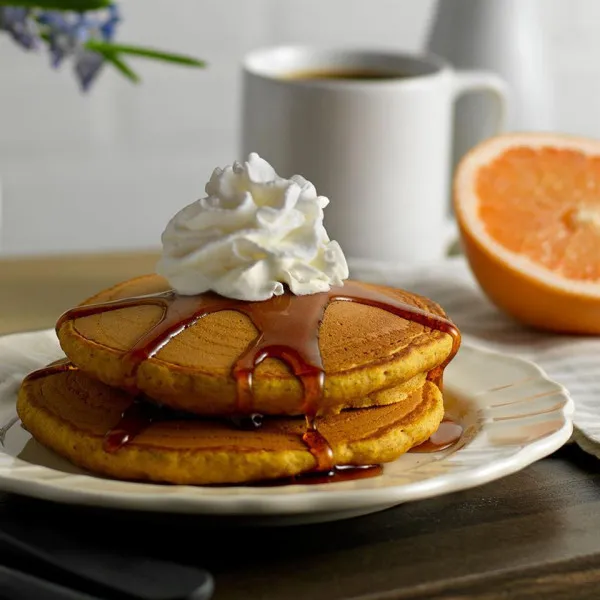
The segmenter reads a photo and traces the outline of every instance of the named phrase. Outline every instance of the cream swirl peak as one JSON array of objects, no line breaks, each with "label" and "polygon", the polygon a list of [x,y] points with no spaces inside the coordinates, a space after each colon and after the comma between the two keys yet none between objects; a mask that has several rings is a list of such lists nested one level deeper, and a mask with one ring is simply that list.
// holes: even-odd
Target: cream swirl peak
[{"label": "cream swirl peak", "polygon": [[288,179],[279,177],[271,165],[255,153],[251,153],[246,162],[236,162],[231,166],[215,169],[205,188],[206,196],[185,207],[171,219],[162,235],[163,253],[156,269],[178,293],[185,295],[199,294],[211,290],[223,296],[242,300],[259,301],[284,293],[284,283],[296,296],[328,291],[333,286],[341,285],[348,276],[347,262],[339,244],[329,239],[323,224],[323,209],[330,203],[326,197],[317,195],[315,187],[301,176],[295,175]]}]

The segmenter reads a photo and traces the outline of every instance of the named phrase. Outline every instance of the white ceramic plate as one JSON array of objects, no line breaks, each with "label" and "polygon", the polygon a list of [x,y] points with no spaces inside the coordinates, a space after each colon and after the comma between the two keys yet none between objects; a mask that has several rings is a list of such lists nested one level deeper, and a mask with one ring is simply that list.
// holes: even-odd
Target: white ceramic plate
[{"label": "white ceramic plate", "polygon": [[532,362],[464,345],[446,372],[445,381],[448,411],[465,425],[465,433],[460,443],[447,451],[428,454],[408,454],[385,466],[383,475],[375,478],[330,484],[265,487],[240,486],[224,488],[161,485],[116,481],[93,475],[77,468],[39,445],[19,424],[15,411],[16,391],[24,374],[62,355],[52,331],[13,334],[0,340],[0,489],[61,502],[138,510],[190,513],[218,516],[250,517],[253,522],[276,524],[327,521],[371,513],[399,504],[477,486],[517,471],[551,453],[569,440],[572,430],[573,403],[565,389],[551,380]]}]

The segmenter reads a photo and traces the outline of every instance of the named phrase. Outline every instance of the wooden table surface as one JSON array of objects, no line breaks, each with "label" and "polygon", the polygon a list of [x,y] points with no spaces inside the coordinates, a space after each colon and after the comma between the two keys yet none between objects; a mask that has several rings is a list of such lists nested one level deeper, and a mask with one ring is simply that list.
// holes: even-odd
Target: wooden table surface
[{"label": "wooden table surface", "polygon": [[59,315],[64,311],[101,290],[129,278],[153,272],[159,256],[157,251],[146,252],[59,256],[43,257],[21,257],[0,259],[0,334],[53,327]]},{"label": "wooden table surface", "polygon": [[[0,497],[0,521],[26,522],[30,528],[43,523],[61,523],[65,534],[80,537],[83,548],[93,543],[118,548],[132,548],[187,563],[201,564],[212,570],[216,580],[215,600],[237,599],[338,600],[444,599],[449,600],[600,599],[600,462],[574,446],[569,446],[516,474],[478,488],[404,505],[366,517],[320,525],[257,529],[186,516],[170,516],[68,507],[6,495]],[[157,254],[152,252],[135,254],[0,260],[0,332],[11,332],[52,326],[59,313],[97,290],[128,277],[152,271]]]}]

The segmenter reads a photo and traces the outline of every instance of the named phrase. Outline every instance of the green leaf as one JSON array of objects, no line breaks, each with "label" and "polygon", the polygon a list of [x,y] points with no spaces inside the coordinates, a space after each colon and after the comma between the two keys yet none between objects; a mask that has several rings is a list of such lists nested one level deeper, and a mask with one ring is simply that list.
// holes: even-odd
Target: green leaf
[{"label": "green leaf", "polygon": [[15,6],[29,8],[38,8],[54,10],[67,10],[79,12],[90,10],[95,10],[105,8],[111,4],[111,0],[0,0],[0,6]]},{"label": "green leaf", "polygon": [[121,59],[117,55],[110,53],[102,52],[105,61],[113,65],[121,74],[134,83],[140,83],[140,77]]},{"label": "green leaf", "polygon": [[123,54],[169,62],[185,66],[202,68],[206,66],[205,62],[189,56],[165,52],[149,48],[104,42],[97,40],[89,40],[85,45],[88,49],[104,53],[119,54]]}]

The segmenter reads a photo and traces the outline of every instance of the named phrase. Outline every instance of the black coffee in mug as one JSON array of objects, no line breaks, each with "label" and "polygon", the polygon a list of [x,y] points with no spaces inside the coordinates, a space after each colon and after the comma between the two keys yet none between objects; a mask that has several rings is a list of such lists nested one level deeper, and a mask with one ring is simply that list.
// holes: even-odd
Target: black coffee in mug
[{"label": "black coffee in mug", "polygon": [[398,72],[356,67],[357,68],[337,68],[326,69],[297,71],[286,74],[282,78],[288,80],[371,80],[392,80],[413,77],[410,74]]}]

